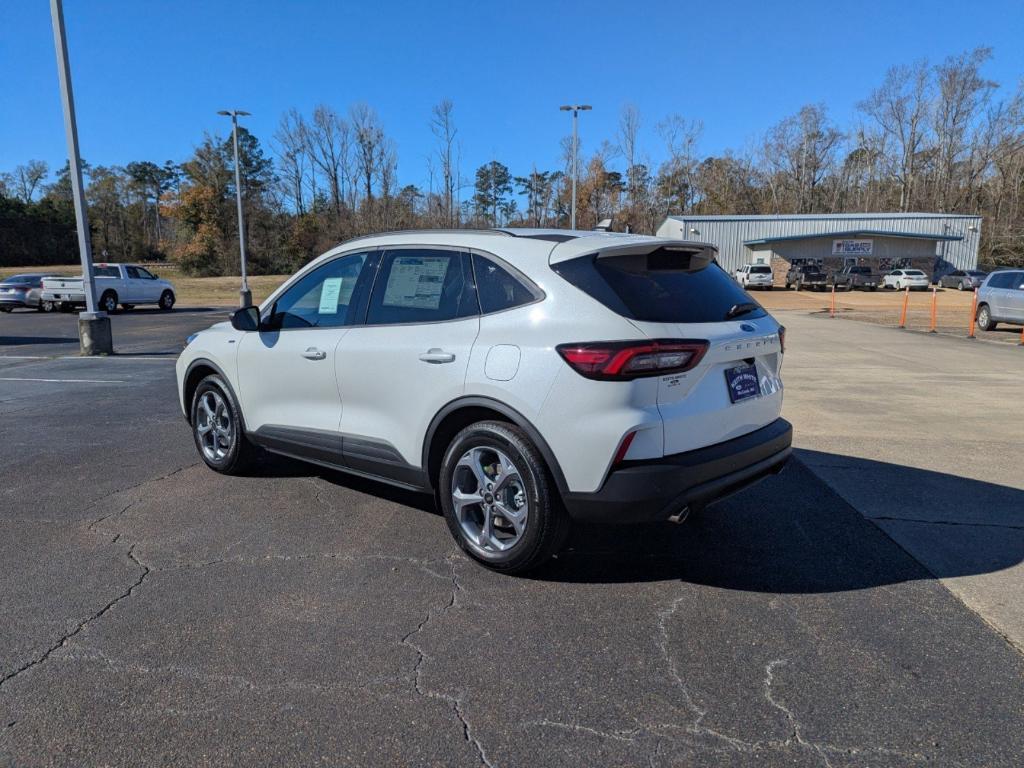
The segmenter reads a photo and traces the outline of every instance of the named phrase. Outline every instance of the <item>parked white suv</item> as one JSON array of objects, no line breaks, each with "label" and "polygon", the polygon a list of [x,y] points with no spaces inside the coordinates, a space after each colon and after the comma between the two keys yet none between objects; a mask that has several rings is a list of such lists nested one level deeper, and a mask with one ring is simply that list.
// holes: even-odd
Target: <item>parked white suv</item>
[{"label": "parked white suv", "polygon": [[192,336],[176,365],[180,400],[202,458],[214,471],[237,473],[250,462],[256,447],[436,495],[456,541],[473,557],[492,568],[512,572],[534,567],[558,550],[571,518],[616,522],[675,519],[781,469],[790,454],[791,426],[781,418],[783,329],[715,264],[713,246],[640,236],[541,230],[411,232],[367,237],[345,243],[308,264],[259,306],[236,310],[231,319]]},{"label": "parked white suv", "polygon": [[738,283],[745,288],[750,289],[757,288],[769,290],[773,287],[773,274],[770,266],[762,264],[748,264],[740,267],[735,273],[735,277]]}]

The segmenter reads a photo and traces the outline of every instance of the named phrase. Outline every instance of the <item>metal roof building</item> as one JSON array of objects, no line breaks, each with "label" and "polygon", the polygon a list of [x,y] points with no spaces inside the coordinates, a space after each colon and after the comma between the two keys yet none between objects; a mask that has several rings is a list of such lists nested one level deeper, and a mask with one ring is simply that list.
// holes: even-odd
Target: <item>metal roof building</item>
[{"label": "metal roof building", "polygon": [[981,222],[981,216],[931,213],[858,213],[853,214],[758,215],[730,216],[669,216],[658,229],[658,236],[712,243],[719,248],[719,264],[731,273],[743,265],[754,262],[769,263],[781,261],[838,259],[879,260],[883,268],[912,263],[916,266],[924,259],[934,261],[933,270],[937,276],[956,269],[972,269],[977,267]]}]

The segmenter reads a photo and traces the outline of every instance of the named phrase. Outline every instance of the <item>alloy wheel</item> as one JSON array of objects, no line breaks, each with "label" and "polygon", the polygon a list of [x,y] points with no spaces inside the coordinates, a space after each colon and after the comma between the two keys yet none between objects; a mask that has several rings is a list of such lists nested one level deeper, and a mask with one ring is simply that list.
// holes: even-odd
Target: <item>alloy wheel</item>
[{"label": "alloy wheel", "polygon": [[200,396],[197,406],[195,429],[204,455],[208,460],[216,462],[222,461],[230,452],[234,438],[231,416],[227,405],[221,394],[213,390],[208,390]]},{"label": "alloy wheel", "polygon": [[526,530],[530,512],[527,492],[522,473],[502,450],[490,447],[475,447],[465,452],[454,468],[452,487],[452,502],[455,515],[466,541],[475,549],[485,554],[493,554],[511,549],[520,541]]}]

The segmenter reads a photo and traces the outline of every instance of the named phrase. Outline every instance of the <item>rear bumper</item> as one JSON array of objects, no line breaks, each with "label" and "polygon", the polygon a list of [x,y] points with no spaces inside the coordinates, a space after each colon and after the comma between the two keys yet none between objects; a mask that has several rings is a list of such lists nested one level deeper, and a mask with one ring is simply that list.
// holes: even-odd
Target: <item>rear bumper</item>
[{"label": "rear bumper", "polygon": [[792,425],[781,418],[767,426],[746,435],[718,444],[649,461],[625,462],[609,475],[601,489],[593,493],[566,493],[563,500],[572,519],[594,522],[629,523],[665,520],[685,507],[702,507],[726,497],[783,469],[791,454]]}]

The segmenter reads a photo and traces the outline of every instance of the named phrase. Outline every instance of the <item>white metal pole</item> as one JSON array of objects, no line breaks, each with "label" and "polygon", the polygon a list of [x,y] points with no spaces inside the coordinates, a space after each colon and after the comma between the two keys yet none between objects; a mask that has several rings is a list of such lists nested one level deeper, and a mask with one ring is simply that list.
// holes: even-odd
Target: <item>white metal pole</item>
[{"label": "white metal pole", "polygon": [[571,215],[571,229],[576,231],[577,182],[578,174],[578,132],[577,128],[578,110],[574,108],[573,111],[573,167],[572,190]]},{"label": "white metal pole", "polygon": [[97,312],[95,292],[92,270],[92,259],[89,226],[83,191],[83,180],[79,150],[72,84],[66,43],[63,13],[61,0],[51,0],[51,12],[67,145],[69,156],[69,174],[76,220],[87,312],[82,317],[104,317],[105,313]]},{"label": "white metal pole", "polygon": [[251,292],[248,287],[247,278],[246,240],[243,207],[239,157],[237,111],[232,111],[234,160],[234,171],[236,186],[236,195],[238,220],[241,272],[242,285],[240,292],[240,305],[244,307],[251,304]]}]

